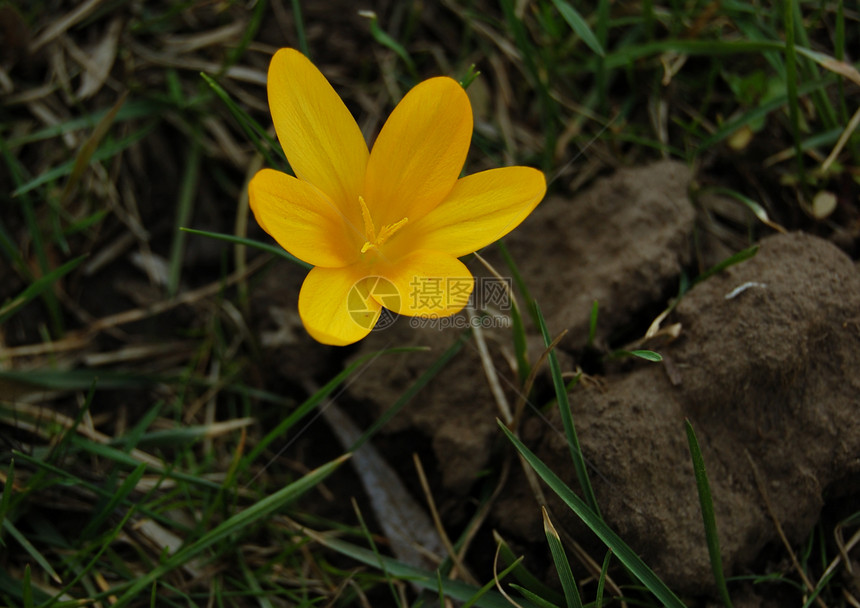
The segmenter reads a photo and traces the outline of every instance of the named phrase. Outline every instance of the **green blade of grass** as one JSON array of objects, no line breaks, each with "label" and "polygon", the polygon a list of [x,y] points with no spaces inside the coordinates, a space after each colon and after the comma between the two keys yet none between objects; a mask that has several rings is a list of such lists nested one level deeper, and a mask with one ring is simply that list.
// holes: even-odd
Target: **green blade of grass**
[{"label": "green blade of grass", "polygon": [[718,187],[708,189],[708,191],[717,194],[721,194],[735,199],[747,206],[750,210],[761,222],[779,232],[785,233],[786,231],[783,227],[770,219],[764,207],[757,202],[742,194],[728,188]]},{"label": "green blade of grass", "polygon": [[695,432],[689,420],[685,420],[685,427],[692,459],[697,487],[701,508],[708,550],[715,581],[722,601],[726,608],[732,608],[732,602],[726,584],[723,568],[712,497],[703,458]]},{"label": "green blade of grass", "polygon": [[157,383],[159,379],[105,370],[74,369],[70,370],[33,369],[25,371],[0,371],[0,378],[29,387],[59,390],[85,390],[91,387],[93,383],[98,378],[99,388],[142,388]]},{"label": "green blade of grass", "polygon": [[2,527],[11,537],[15,539],[18,543],[35,562],[57,583],[62,584],[62,580],[49,562],[27,538],[24,534],[20,532],[10,519],[4,518],[2,522]]},{"label": "green blade of grass", "polygon": [[[371,567],[378,568],[380,559],[391,575],[430,591],[437,591],[439,584],[436,573],[413,567],[387,556],[376,554],[370,550],[330,536],[305,531],[311,538],[325,547]],[[442,584],[445,595],[457,601],[466,602],[483,590],[460,581],[443,579]],[[491,590],[494,581],[490,581],[488,589],[472,604],[478,608],[510,608],[508,601],[500,594]],[[512,571],[517,562],[503,571],[500,576]],[[528,602],[523,604],[523,608],[539,608],[535,605]]]},{"label": "green blade of grass", "polygon": [[108,500],[104,501],[100,509],[94,513],[91,519],[81,532],[81,538],[88,538],[98,530],[107,519],[122,502],[126,500],[130,493],[135,490],[138,483],[147,469],[146,463],[141,463],[129,474]]},{"label": "green blade of grass", "polygon": [[382,571],[395,604],[399,608],[404,608],[401,603],[399,595],[394,586],[394,578],[388,570],[369,529],[367,526],[356,501],[354,497],[352,500],[353,509],[356,515],[363,535],[377,559],[377,564],[374,566],[377,567]]},{"label": "green blade of grass", "polygon": [[603,597],[606,578],[607,578],[608,570],[612,555],[611,549],[607,552],[602,565],[597,587],[596,593],[595,608],[601,608],[603,604]]},{"label": "green blade of grass", "polygon": [[[588,475],[587,464],[581,450],[571,412],[567,391],[558,359],[554,349],[549,351],[548,360],[553,381],[561,419],[563,424],[570,453],[579,483],[589,508],[599,516],[600,512],[596,498]],[[533,302],[533,308],[546,348],[550,347],[552,340],[537,302]]]},{"label": "green blade of grass", "polygon": [[[623,68],[640,59],[661,55],[667,52],[673,52],[684,55],[720,56],[738,54],[761,54],[769,51],[786,52],[786,43],[776,40],[704,40],[668,39],[633,45],[622,46],[616,51],[605,56],[606,67],[610,69]],[[827,56],[807,48],[795,45],[794,50],[796,54],[810,59],[828,68],[826,60]],[[850,65],[829,67],[828,69],[837,69],[853,73]],[[587,69],[596,69],[597,61],[593,59]]]},{"label": "green blade of grass", "polygon": [[427,385],[462,348],[471,334],[471,330],[466,330],[460,336],[457,341],[453,344],[435,360],[383,414],[377,418],[374,422],[356,441],[349,450],[356,451],[365,443],[406,405],[423,387]]},{"label": "green blade of grass", "polygon": [[265,252],[274,254],[296,264],[301,266],[306,269],[310,270],[313,266],[295,257],[279,246],[265,243],[251,239],[228,234],[211,232],[184,227],[180,227],[181,231],[196,235],[204,236],[240,245],[253,247]]},{"label": "green blade of grass", "polygon": [[362,365],[383,355],[410,352],[421,350],[413,347],[398,347],[370,353],[358,358],[312,395],[259,441],[244,459],[242,469],[246,469],[273,441],[285,433],[297,422],[306,415],[328,396],[345,380]]},{"label": "green blade of grass", "polygon": [[700,283],[715,275],[729,267],[747,260],[756,255],[759,249],[759,245],[754,245],[735,254],[717,264],[704,272],[693,281],[693,285]]},{"label": "green blade of grass", "polygon": [[528,344],[526,332],[522,316],[516,301],[512,300],[510,310],[511,314],[514,348],[517,365],[517,374],[521,386],[523,386],[527,380],[531,371],[531,366],[528,357]]},{"label": "green blade of grass", "polygon": [[[48,126],[39,130],[19,136],[8,138],[8,146],[12,149],[31,143],[55,138],[77,130],[91,128],[100,123],[106,115],[113,108],[106,108],[92,113],[65,121],[55,125]],[[157,116],[164,111],[164,104],[155,101],[143,99],[127,101],[114,117],[113,123],[119,123],[141,118],[145,118]]]},{"label": "green blade of grass", "polygon": [[[207,74],[201,72],[200,76],[214,92],[237,122],[256,150],[265,158],[268,165],[273,167],[280,166],[284,169],[288,169],[288,162],[281,146],[271,137],[267,131],[242,108],[236,103],[217,81]],[[279,163],[270,155],[273,149],[278,156]]]},{"label": "green blade of grass", "polygon": [[[143,138],[154,129],[156,123],[151,123],[118,140],[109,142],[98,148],[90,157],[90,162],[98,162],[114,158],[121,152]],[[13,191],[12,196],[17,197],[27,193],[45,184],[69,175],[75,170],[76,160],[71,160],[46,171],[29,181],[20,185]]]},{"label": "green blade of grass", "polygon": [[[736,118],[725,122],[712,134],[701,141],[695,153],[700,154],[727,138],[741,128],[759,120],[789,103],[789,95],[782,95],[751,109]],[[833,78],[822,78],[817,80],[806,82],[799,86],[797,93],[802,96],[833,82]]]},{"label": "green blade of grass", "polygon": [[[555,589],[548,586],[535,576],[520,563],[519,566],[512,571],[514,578],[525,588],[554,605],[564,601],[563,595]],[[503,562],[511,565],[521,562],[522,558],[517,558],[507,543],[498,532],[494,531],[493,535],[499,549],[499,555]]]},{"label": "green blade of grass", "polygon": [[783,0],[783,12],[785,39],[784,49],[786,72],[786,89],[789,111],[789,118],[795,151],[795,158],[798,175],[802,183],[805,179],[804,174],[803,159],[801,147],[799,98],[797,87],[797,63],[795,43],[795,31],[794,14],[795,0]]},{"label": "green blade of grass", "polygon": [[[4,481],[4,489],[0,497],[0,521],[6,520],[10,515],[10,508],[14,485],[15,473],[14,465],[16,460],[13,457],[9,459],[9,466]],[[2,529],[0,529],[0,546],[5,546],[3,539]]]},{"label": "green blade of grass", "polygon": [[[91,454],[111,460],[129,467],[137,467],[141,462],[125,452],[109,446],[93,442],[72,434],[70,444]],[[214,490],[220,489],[220,484],[191,474],[175,470],[172,465],[158,466],[147,462],[147,467],[169,478]]]},{"label": "green blade of grass", "polygon": [[653,351],[639,349],[641,350],[634,350],[630,351],[626,350],[619,350],[612,352],[609,358],[614,359],[618,359],[628,357],[634,357],[653,362],[661,362],[663,359],[661,355]]},{"label": "green blade of grass", "polygon": [[559,108],[557,103],[552,96],[549,85],[536,60],[540,54],[529,38],[528,30],[523,22],[517,15],[513,0],[501,0],[501,5],[507,26],[513,35],[515,43],[521,54],[527,72],[538,95],[542,129],[544,137],[544,152],[542,162],[543,168],[547,171],[552,165],[552,155],[556,145]]},{"label": "green blade of grass", "polygon": [[[491,580],[482,586],[469,600],[464,603],[462,608],[470,608],[473,606],[482,606],[479,602],[496,584],[496,580]],[[501,581],[505,579],[509,573],[519,565],[520,559],[497,575],[498,580]]]},{"label": "green blade of grass", "polygon": [[537,594],[521,586],[511,582],[510,586],[521,594],[525,598],[541,608],[558,608],[558,605],[546,600]]},{"label": "green blade of grass", "polygon": [[179,550],[151,571],[135,580],[118,598],[112,606],[119,608],[125,606],[138,597],[141,591],[154,584],[169,572],[183,565],[216,543],[228,537],[241,534],[248,528],[259,521],[270,516],[324,480],[350,457],[346,454],[310,472],[298,480],[257,502],[226,520],[200,538]]},{"label": "green blade of grass", "polygon": [[300,0],[292,0],[291,2],[293,15],[295,22],[296,32],[298,43],[298,48],[306,57],[310,58],[309,49],[305,32]]},{"label": "green blade of grass", "polygon": [[126,90],[115,103],[98,122],[90,135],[80,148],[75,157],[71,173],[60,198],[63,201],[67,200],[78,183],[96,150],[115,120],[119,111],[125,103],[128,95]]},{"label": "green blade of grass", "polygon": [[571,28],[594,53],[601,57],[605,56],[605,52],[600,43],[586,21],[574,7],[564,0],[552,0],[553,4]]},{"label": "green blade of grass", "polygon": [[415,64],[412,58],[406,49],[398,42],[380,27],[378,23],[378,17],[374,11],[370,10],[360,10],[359,15],[370,20],[370,32],[376,42],[394,51],[405,63],[412,77],[415,81],[419,80],[418,72]]},{"label": "green blade of grass", "polygon": [[195,129],[192,135],[187,161],[181,180],[177,204],[176,228],[174,232],[169,261],[167,290],[170,297],[175,296],[178,291],[184,255],[186,235],[182,229],[189,221],[192,215],[197,188],[199,183],[202,160],[202,147],[199,136]]},{"label": "green blade of grass", "polygon": [[559,578],[565,597],[567,608],[582,608],[582,602],[578,590],[576,581],[571,570],[569,562],[557,531],[551,521],[545,507],[541,507],[543,519],[544,530],[549,546],[556,572]]},{"label": "green blade of grass", "polygon": [[598,300],[594,300],[590,314],[588,335],[586,347],[592,347],[593,345],[596,334],[599,308]]},{"label": "green blade of grass", "polygon": [[[99,486],[88,482],[57,467],[33,457],[16,451],[14,456],[32,465],[40,471],[50,472],[65,485],[72,485],[83,488],[102,498],[110,498],[111,494]],[[167,526],[171,526],[178,531],[186,534],[189,530],[183,525],[177,523],[177,522],[148,509],[134,504],[126,503],[125,506],[132,507],[147,517]]]},{"label": "green blade of grass", "polygon": [[[45,245],[45,241],[37,215],[35,204],[27,194],[22,194],[19,198],[20,206],[28,231],[41,275],[45,275],[52,271]],[[20,189],[25,183],[26,171],[16,156],[12,154],[4,139],[0,136],[0,150],[16,188]],[[51,325],[54,335],[58,337],[63,334],[63,318],[58,300],[53,291],[43,291],[42,297],[49,314]],[[25,277],[30,278],[32,275],[25,261],[22,269]]]},{"label": "green blade of grass", "polygon": [[660,601],[668,608],[685,608],[684,604],[624,541],[577,495],[509,430],[501,421],[497,420],[499,427],[529,464],[542,479],[613,552],[624,566]]},{"label": "green blade of grass", "polygon": [[55,282],[76,268],[87,256],[83,255],[73,259],[43,276],[35,280],[12,300],[8,301],[0,307],[0,324],[4,323],[15,313],[32,300],[40,295],[47,289],[53,286]]}]

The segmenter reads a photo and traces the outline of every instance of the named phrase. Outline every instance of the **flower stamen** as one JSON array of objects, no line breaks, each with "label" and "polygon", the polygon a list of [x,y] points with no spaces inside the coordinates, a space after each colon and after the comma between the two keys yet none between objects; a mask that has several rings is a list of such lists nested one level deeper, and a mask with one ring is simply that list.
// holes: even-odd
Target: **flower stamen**
[{"label": "flower stamen", "polygon": [[[376,235],[374,225],[368,208],[362,196],[358,197],[365,229],[365,235],[369,242],[376,242]],[[363,248],[362,252],[364,252]]]},{"label": "flower stamen", "polygon": [[373,221],[366,203],[361,195],[358,197],[365,228],[366,241],[360,250],[362,254],[371,249],[377,249],[381,246],[403,226],[408,222],[407,216],[392,224],[383,225],[377,235]]}]

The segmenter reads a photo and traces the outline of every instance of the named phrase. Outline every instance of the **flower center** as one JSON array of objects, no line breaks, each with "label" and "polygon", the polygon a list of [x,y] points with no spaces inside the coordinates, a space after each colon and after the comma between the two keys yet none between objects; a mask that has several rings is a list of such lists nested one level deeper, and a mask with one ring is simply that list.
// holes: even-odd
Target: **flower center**
[{"label": "flower center", "polygon": [[377,234],[370,212],[363,198],[359,195],[359,202],[364,223],[366,241],[360,250],[362,254],[372,249],[378,249],[393,235],[408,222],[407,216],[392,224],[383,225]]}]

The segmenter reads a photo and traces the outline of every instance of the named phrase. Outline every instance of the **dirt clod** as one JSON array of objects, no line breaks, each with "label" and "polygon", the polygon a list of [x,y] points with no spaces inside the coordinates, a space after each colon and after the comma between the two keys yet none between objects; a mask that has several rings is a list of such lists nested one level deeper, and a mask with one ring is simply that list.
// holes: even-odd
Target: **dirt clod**
[{"label": "dirt clod", "polygon": [[[792,544],[803,542],[817,520],[825,500],[847,493],[860,476],[860,427],[856,416],[860,386],[855,364],[860,357],[860,277],[850,259],[827,241],[801,233],[764,238],[757,256],[697,285],[680,303],[676,315],[683,327],[681,338],[662,352],[678,371],[681,382],[673,386],[661,365],[640,365],[631,373],[608,378],[603,391],[584,389],[572,393],[573,411],[584,453],[597,472],[591,476],[605,518],[675,590],[696,595],[713,585],[694,478],[684,430],[683,418],[690,419],[699,437],[713,494],[724,565],[730,575],[755,569],[763,549],[780,543],[767,503]],[[571,484],[575,483],[565,438],[534,419],[528,436],[538,434],[536,453]],[[499,524],[520,538],[531,537],[538,520],[533,501],[525,497],[499,504]],[[562,504],[552,500],[559,521],[576,531],[579,524]],[[549,414],[550,423],[560,429],[558,413]]]}]

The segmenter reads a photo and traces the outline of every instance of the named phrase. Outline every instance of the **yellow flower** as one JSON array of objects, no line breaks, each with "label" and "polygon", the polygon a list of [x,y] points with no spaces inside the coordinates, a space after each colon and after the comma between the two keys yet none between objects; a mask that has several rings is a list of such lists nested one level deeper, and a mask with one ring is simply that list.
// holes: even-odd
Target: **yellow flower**
[{"label": "yellow flower", "polygon": [[275,130],[296,178],[268,168],[258,172],[249,184],[250,205],[260,226],[290,253],[313,266],[299,292],[298,312],[309,335],[325,344],[346,345],[364,338],[376,324],[383,306],[401,315],[445,317],[465,307],[474,285],[472,274],[458,258],[478,250],[508,233],[530,213],[546,193],[544,174],[527,166],[499,168],[460,178],[472,136],[473,122],[469,99],[458,82],[446,77],[431,78],[415,86],[395,108],[379,134],[371,152],[350,112],[319,70],[297,50],[281,49],[273,56],[268,73],[268,97]]}]

